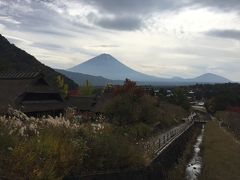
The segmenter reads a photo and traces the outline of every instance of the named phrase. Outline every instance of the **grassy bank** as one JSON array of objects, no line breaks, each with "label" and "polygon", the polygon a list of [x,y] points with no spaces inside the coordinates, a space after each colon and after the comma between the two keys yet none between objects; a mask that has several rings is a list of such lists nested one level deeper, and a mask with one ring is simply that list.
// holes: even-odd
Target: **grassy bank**
[{"label": "grassy bank", "polygon": [[226,129],[228,131],[234,134],[236,138],[240,139],[240,113],[235,112],[223,111],[219,111],[215,113],[215,117],[222,122],[222,127],[223,125]]},{"label": "grassy bank", "polygon": [[203,143],[203,160],[204,164],[201,179],[206,180],[204,179],[215,180],[225,180],[227,179],[236,180],[240,179],[240,170],[239,172],[240,166],[240,145],[234,142],[233,138],[234,137],[229,134],[224,132],[219,126],[217,121],[210,121],[207,125],[205,131],[205,133]]}]

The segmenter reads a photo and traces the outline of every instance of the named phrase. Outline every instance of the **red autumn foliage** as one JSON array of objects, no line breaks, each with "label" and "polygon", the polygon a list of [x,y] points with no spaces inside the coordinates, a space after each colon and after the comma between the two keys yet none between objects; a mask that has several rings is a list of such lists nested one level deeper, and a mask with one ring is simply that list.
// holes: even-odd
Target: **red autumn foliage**
[{"label": "red autumn foliage", "polygon": [[227,108],[227,111],[240,113],[240,106],[233,106],[235,107],[231,107]]},{"label": "red autumn foliage", "polygon": [[134,96],[141,97],[144,95],[144,90],[136,85],[136,82],[132,81],[128,79],[126,79],[123,86],[116,86],[113,88],[113,92],[114,96],[120,95],[123,94],[129,94]]},{"label": "red autumn foliage", "polygon": [[69,90],[68,95],[70,97],[76,97],[80,96],[80,91],[78,90]]}]

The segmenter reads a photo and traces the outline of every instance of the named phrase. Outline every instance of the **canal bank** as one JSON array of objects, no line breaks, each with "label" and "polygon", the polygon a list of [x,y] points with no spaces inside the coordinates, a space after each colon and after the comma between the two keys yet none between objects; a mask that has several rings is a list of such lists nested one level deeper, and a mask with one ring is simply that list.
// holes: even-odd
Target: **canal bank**
[{"label": "canal bank", "polygon": [[217,120],[213,120],[206,125],[205,130],[203,141],[203,150],[202,152],[203,166],[201,175],[199,179],[202,180],[208,179],[227,180],[225,179],[234,180],[240,180],[240,145],[235,142],[233,134],[227,133],[220,127]]},{"label": "canal bank", "polygon": [[[193,172],[193,166],[192,166],[195,158],[193,157],[197,157],[196,154],[197,150],[199,153],[198,141],[199,143],[198,139],[202,139],[200,137],[202,133],[202,124],[195,124],[193,130],[190,135],[189,138],[188,143],[186,143],[185,147],[182,153],[182,156],[178,158],[173,168],[169,171],[167,179],[172,180],[178,179],[179,180],[186,180],[187,178],[187,168],[188,170],[188,171]],[[192,168],[190,168],[191,165]]]},{"label": "canal bank", "polygon": [[203,164],[201,154],[201,147],[203,139],[204,131],[204,125],[202,125],[202,127],[201,134],[197,137],[195,145],[193,147],[194,151],[193,152],[193,156],[189,162],[186,169],[186,180],[197,180],[199,177],[201,173],[202,165]]},{"label": "canal bank", "polygon": [[[90,180],[94,179],[99,180],[114,180],[112,179],[120,180],[124,179],[125,180],[149,180],[154,179],[152,180],[167,179],[181,179],[178,177],[183,177],[184,180],[185,172],[185,167],[181,169],[180,167],[181,171],[176,172],[178,165],[182,165],[182,160],[186,153],[186,149],[190,149],[190,153],[187,153],[186,163],[191,158],[192,154],[192,146],[194,145],[196,138],[200,133],[201,129],[199,125],[194,125],[186,131],[175,141],[157,158],[153,162],[150,166],[144,169],[137,170],[121,171],[117,172],[103,173],[88,175],[87,176],[73,177],[65,178],[68,179],[85,179]],[[174,175],[176,175],[177,178],[174,178]]]}]

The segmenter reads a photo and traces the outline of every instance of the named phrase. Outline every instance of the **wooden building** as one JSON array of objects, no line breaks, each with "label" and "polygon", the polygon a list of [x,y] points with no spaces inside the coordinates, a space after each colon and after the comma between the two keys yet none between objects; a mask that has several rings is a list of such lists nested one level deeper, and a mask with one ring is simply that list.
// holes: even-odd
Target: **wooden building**
[{"label": "wooden building", "polygon": [[97,98],[94,96],[80,96],[78,97],[69,97],[68,102],[67,100],[67,105],[69,108],[73,108],[75,112],[74,111],[75,115],[81,115],[83,119],[87,120],[95,117],[97,112],[96,113],[96,108]]},{"label": "wooden building", "polygon": [[20,110],[28,115],[34,116],[49,115],[59,115],[60,113],[64,113],[65,105],[64,100],[56,88],[50,85],[45,79],[43,74],[37,72],[33,73],[31,72],[27,73],[15,72],[2,72],[0,75],[0,114],[6,114],[9,106],[14,108]]}]

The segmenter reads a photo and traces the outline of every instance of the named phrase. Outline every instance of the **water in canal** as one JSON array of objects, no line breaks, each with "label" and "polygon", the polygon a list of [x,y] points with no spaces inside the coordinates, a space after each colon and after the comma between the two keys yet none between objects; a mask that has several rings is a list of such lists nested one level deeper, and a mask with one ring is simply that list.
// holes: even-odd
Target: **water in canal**
[{"label": "water in canal", "polygon": [[192,159],[189,162],[186,168],[186,179],[189,180],[197,180],[199,175],[200,175],[202,166],[202,159],[200,155],[200,149],[203,138],[204,128],[204,124],[202,127],[201,133],[197,138],[196,142],[194,146],[194,150]]}]

